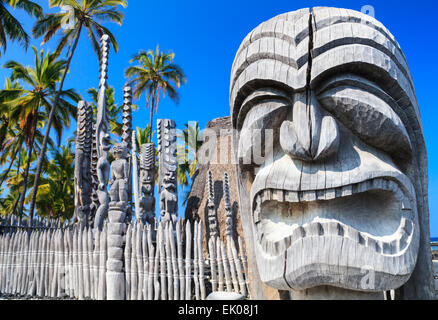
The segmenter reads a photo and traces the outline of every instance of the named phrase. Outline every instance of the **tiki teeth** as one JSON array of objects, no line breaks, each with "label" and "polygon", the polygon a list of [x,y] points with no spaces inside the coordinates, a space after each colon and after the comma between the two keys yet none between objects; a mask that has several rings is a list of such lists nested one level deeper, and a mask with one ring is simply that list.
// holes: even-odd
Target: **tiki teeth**
[{"label": "tiki teeth", "polygon": [[365,192],[368,190],[369,190],[368,181],[366,182],[358,183],[357,186],[357,191],[358,193]]},{"label": "tiki teeth", "polygon": [[298,202],[299,200],[298,193],[293,191],[286,191],[285,194],[285,201],[290,202]]},{"label": "tiki teeth", "polygon": [[359,232],[358,235],[358,243],[362,245],[365,245],[367,241],[367,237],[363,235],[363,234]]},{"label": "tiki teeth", "polygon": [[381,241],[376,241],[376,252],[381,253],[383,253],[383,242]]},{"label": "tiki teeth", "polygon": [[345,228],[339,223],[337,225],[337,232],[339,233],[336,233],[340,236],[344,236],[345,232]]},{"label": "tiki teeth", "polygon": [[377,247],[377,241],[371,237],[367,237],[366,246],[370,248],[373,248],[375,250]]},{"label": "tiki teeth", "polygon": [[358,242],[359,240],[359,232],[355,229],[350,227],[346,227],[348,228],[345,228],[345,237],[354,241],[354,242]]},{"label": "tiki teeth", "polygon": [[284,202],[284,194],[283,190],[276,190],[272,191],[272,200],[281,201],[279,202]]},{"label": "tiki teeth", "polygon": [[305,236],[305,232],[303,228],[301,227],[297,227],[299,228],[294,229],[290,238],[291,238],[291,242],[293,243],[298,240],[304,237]]},{"label": "tiki teeth", "polygon": [[291,202],[293,203],[298,202],[307,202],[329,200],[337,198],[345,197],[375,189],[391,191],[395,196],[398,201],[403,201],[403,210],[411,210],[410,201],[405,197],[404,193],[400,188],[398,184],[394,181],[381,178],[376,178],[367,181],[335,188],[331,188],[323,190],[311,190],[295,191],[272,189],[266,189],[260,192],[262,202],[266,201]]},{"label": "tiki teeth", "polygon": [[319,236],[319,229],[318,224],[320,223],[311,223],[304,226],[305,231],[306,229],[306,234],[309,236]]},{"label": "tiki teeth", "polygon": [[391,249],[391,254],[394,254],[400,251],[400,239],[393,239],[395,240],[391,241],[390,245]]},{"label": "tiki teeth", "polygon": [[290,237],[285,237],[285,238],[280,240],[276,242],[275,241],[274,247],[277,255],[278,255],[287,250],[287,248],[289,248],[291,241]]},{"label": "tiki teeth", "polygon": [[326,195],[325,199],[327,200],[331,200],[336,198],[336,194],[335,189],[327,189],[326,191]]},{"label": "tiki teeth", "polygon": [[342,187],[342,195],[343,197],[352,195],[352,187],[353,186],[350,185]]},{"label": "tiki teeth", "polygon": [[312,201],[316,201],[317,197],[316,195],[316,191],[304,191],[302,195],[302,196],[301,200],[304,201],[310,202]]},{"label": "tiki teeth", "polygon": [[391,243],[383,242],[383,254],[392,254],[393,252],[391,245]]},{"label": "tiki teeth", "polygon": [[317,200],[325,200],[325,194],[324,190],[318,190],[316,193]]}]

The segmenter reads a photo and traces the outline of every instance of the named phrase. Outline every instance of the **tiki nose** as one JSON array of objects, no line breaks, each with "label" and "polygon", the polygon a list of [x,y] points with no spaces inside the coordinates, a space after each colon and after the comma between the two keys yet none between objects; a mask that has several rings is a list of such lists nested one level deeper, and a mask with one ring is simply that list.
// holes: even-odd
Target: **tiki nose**
[{"label": "tiki nose", "polygon": [[312,90],[308,98],[305,93],[297,94],[295,96],[292,113],[292,121],[288,120],[284,121],[280,129],[280,143],[283,150],[293,158],[309,161],[324,159],[328,157],[337,151],[339,144],[339,130],[335,119],[330,115],[325,115],[319,104]]}]

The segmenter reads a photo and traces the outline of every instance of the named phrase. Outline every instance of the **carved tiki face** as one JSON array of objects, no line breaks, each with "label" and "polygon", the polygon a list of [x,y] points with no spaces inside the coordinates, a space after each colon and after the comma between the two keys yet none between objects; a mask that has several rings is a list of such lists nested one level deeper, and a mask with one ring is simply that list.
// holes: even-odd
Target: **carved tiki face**
[{"label": "carved tiki face", "polygon": [[124,143],[118,143],[114,146],[113,150],[113,154],[115,159],[126,159],[128,154],[127,145]]},{"label": "carved tiki face", "polygon": [[154,184],[155,166],[155,149],[153,143],[148,143],[141,146],[140,164],[141,170],[141,179],[142,189],[144,193],[149,193],[153,191]]},{"label": "carved tiki face", "polygon": [[171,190],[175,190],[176,188],[176,171],[173,166],[169,166],[169,168],[166,172],[163,178],[163,184],[165,188]]},{"label": "carved tiki face", "polygon": [[144,193],[150,193],[152,190],[153,176],[151,171],[149,170],[143,170],[141,179],[142,189]]},{"label": "carved tiki face", "polygon": [[[420,230],[418,215],[427,215],[427,204],[424,199],[426,182],[424,141],[414,88],[405,57],[395,39],[383,25],[369,16],[350,10],[331,8],[314,8],[311,13],[306,9],[280,15],[259,25],[242,42],[233,64],[230,91],[230,100],[237,160],[239,195],[245,235],[261,279],[266,285],[283,290],[301,290],[323,285],[373,292],[398,288],[408,280],[415,267],[419,248]],[[365,275],[371,272],[371,281],[363,281]]]}]

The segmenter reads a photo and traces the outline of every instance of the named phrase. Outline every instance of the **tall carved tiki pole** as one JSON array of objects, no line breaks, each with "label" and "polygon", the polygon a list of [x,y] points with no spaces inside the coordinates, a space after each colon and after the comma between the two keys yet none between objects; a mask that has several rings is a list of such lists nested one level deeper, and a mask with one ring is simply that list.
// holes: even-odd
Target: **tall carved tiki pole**
[{"label": "tall carved tiki pole", "polygon": [[175,223],[178,214],[177,179],[177,168],[176,145],[176,125],[173,120],[165,119],[159,119],[157,122],[157,130],[159,159],[159,181],[160,203],[160,212],[164,222],[171,220]]},{"label": "tall carved tiki pole", "polygon": [[131,87],[125,85],[124,90],[124,94],[123,115],[123,119],[122,134],[121,139],[122,137],[122,142],[126,143],[128,150],[131,150],[132,146],[132,91]]},{"label": "tall carved tiki pole", "polygon": [[[132,150],[132,89],[128,86],[124,86],[124,96],[122,120],[123,124],[122,129],[122,142],[126,144],[128,152]],[[131,221],[132,209],[132,164],[132,159],[130,156],[129,161],[129,173],[127,190],[128,192],[128,199],[129,199],[127,215]]]},{"label": "tall carved tiki pole", "polygon": [[137,157],[136,138],[136,134],[134,130],[132,132],[132,145],[131,160],[133,171],[132,169],[133,181],[132,180],[133,186],[134,198],[135,212],[138,218],[140,210],[140,197],[139,192],[138,171]]},{"label": "tall carved tiki pole", "polygon": [[226,223],[226,233],[227,237],[232,237],[233,235],[233,220],[231,203],[229,179],[228,173],[225,172],[224,177],[224,199],[225,203]]},{"label": "tall carved tiki pole", "polygon": [[215,209],[215,196],[214,192],[213,179],[211,171],[208,171],[208,187],[209,193],[207,203],[208,212],[209,232],[209,237],[207,240],[210,259],[211,275],[212,290],[217,292],[217,280],[216,267],[217,267],[215,259],[217,255],[216,250],[216,240],[218,236],[218,227],[216,214]]},{"label": "tall carved tiki pole", "polygon": [[[110,165],[108,161],[108,157],[111,146],[110,143],[110,128],[108,119],[107,100],[106,91],[108,86],[107,81],[107,77],[109,50],[109,35],[103,35],[101,39],[101,48],[100,77],[96,124],[95,138],[97,155],[98,161],[97,160],[96,170],[98,181],[98,187],[97,192],[99,203],[95,216],[94,227],[101,229],[105,218],[108,214],[109,220],[108,227],[107,242],[108,250],[106,280],[107,296],[108,300],[124,300],[124,295],[123,251],[124,239],[123,237],[124,222],[126,214],[125,209],[118,205],[112,206],[108,212],[109,207],[108,186],[110,171]],[[121,154],[126,154],[125,149],[121,148]]]},{"label": "tall carved tiki pole", "polygon": [[100,79],[97,111],[96,128],[96,143],[97,157],[98,159],[96,168],[98,181],[98,185],[97,194],[99,202],[95,217],[94,226],[96,228],[102,228],[103,222],[108,212],[108,192],[107,188],[108,184],[110,165],[108,161],[108,157],[111,146],[110,145],[110,128],[108,119],[107,100],[106,91],[108,86],[107,81],[108,62],[109,50],[109,35],[103,35],[101,39]]},{"label": "tall carved tiki pole", "polygon": [[217,225],[217,221],[215,209],[215,205],[214,200],[215,200],[214,191],[213,180],[211,171],[208,171],[208,187],[209,193],[207,202],[208,214],[209,229],[210,237],[215,238],[218,234]]},{"label": "tall carved tiki pole", "polygon": [[75,177],[74,181],[75,191],[75,215],[74,220],[83,226],[87,224],[90,215],[92,182],[91,179],[91,157],[92,135],[93,124],[92,123],[92,110],[87,102],[80,101],[77,108],[77,126],[76,141],[75,164]]},{"label": "tall carved tiki pole", "polygon": [[92,187],[91,198],[92,202],[90,212],[90,220],[94,223],[96,212],[100,205],[99,200],[98,193],[99,182],[97,172],[98,154],[97,150],[96,133],[96,125],[93,120],[92,127],[92,137],[91,160],[91,177]]}]

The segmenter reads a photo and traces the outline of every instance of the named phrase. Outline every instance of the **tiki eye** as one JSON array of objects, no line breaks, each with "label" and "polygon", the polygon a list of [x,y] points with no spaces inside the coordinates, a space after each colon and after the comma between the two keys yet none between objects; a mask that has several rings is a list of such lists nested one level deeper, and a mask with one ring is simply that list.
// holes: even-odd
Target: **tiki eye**
[{"label": "tiki eye", "polygon": [[282,123],[290,109],[290,105],[286,100],[279,98],[272,98],[260,101],[259,101],[253,105],[246,115],[241,129],[238,150],[239,159],[244,159],[245,164],[249,164],[254,158],[256,156],[262,157],[266,150],[273,150],[273,144],[278,141],[279,131]]},{"label": "tiki eye", "polygon": [[322,107],[330,112],[346,127],[359,136],[364,141],[377,148],[381,149],[398,158],[406,159],[410,157],[412,152],[412,146],[407,131],[401,120],[388,103],[377,96],[363,89],[349,86],[339,86],[323,91],[318,95],[318,99]]}]

